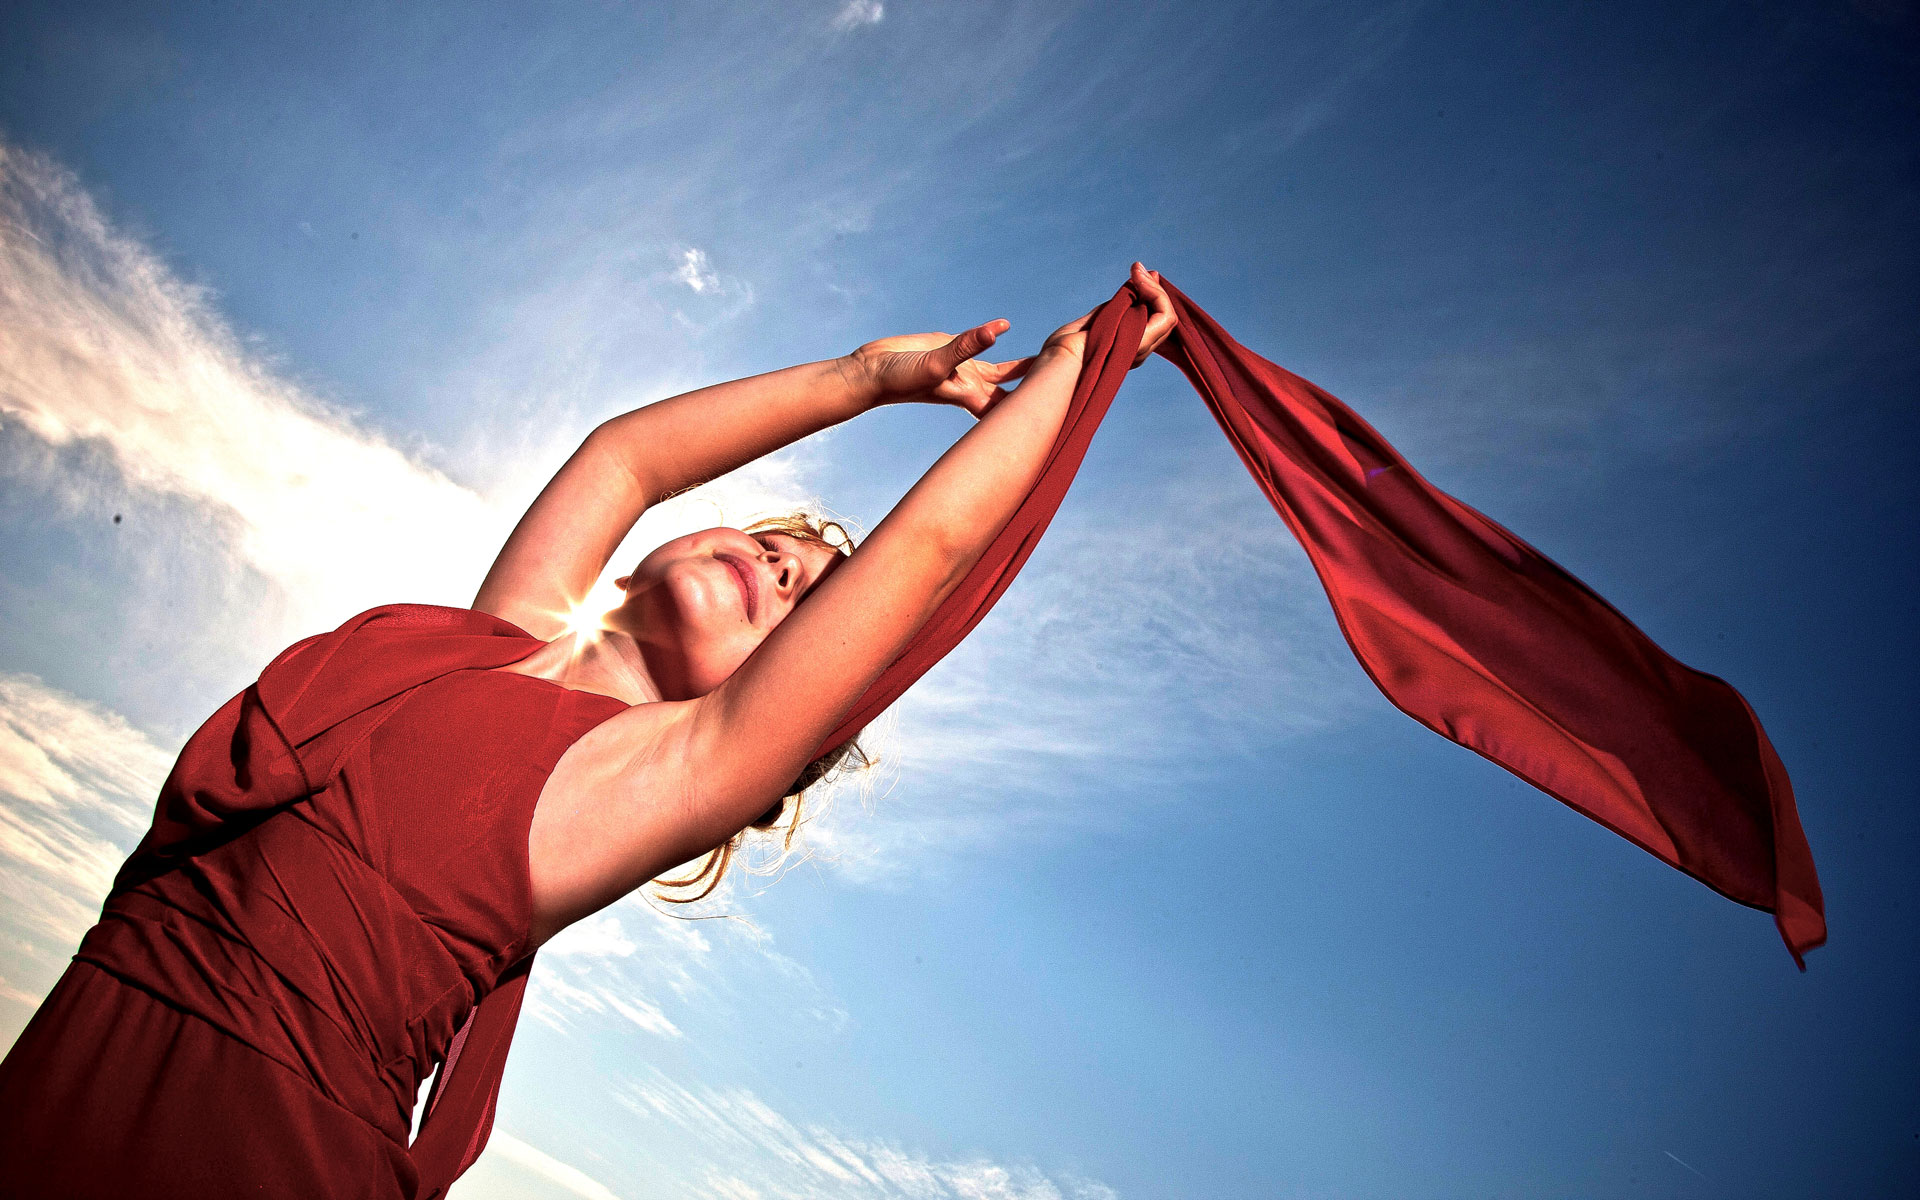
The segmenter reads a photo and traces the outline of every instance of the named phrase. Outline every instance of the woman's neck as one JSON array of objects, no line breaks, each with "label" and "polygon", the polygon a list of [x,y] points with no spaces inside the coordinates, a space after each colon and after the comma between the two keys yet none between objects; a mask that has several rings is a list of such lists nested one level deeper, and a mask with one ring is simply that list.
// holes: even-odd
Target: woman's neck
[{"label": "woman's neck", "polygon": [[568,633],[550,642],[526,658],[499,669],[544,678],[570,688],[609,696],[631,705],[656,701],[663,698],[633,637],[617,631],[601,630],[590,634]]}]

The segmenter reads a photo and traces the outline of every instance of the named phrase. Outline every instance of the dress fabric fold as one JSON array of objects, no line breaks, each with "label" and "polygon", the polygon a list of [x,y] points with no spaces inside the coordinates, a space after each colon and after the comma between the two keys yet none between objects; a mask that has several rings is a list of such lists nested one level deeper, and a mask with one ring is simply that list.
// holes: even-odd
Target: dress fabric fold
[{"label": "dress fabric fold", "polygon": [[[101,919],[0,1069],[0,1102],[22,1118],[0,1123],[0,1173],[21,1196],[306,1194],[440,1197],[484,1148],[532,959],[526,834],[541,786],[568,745],[625,706],[609,698],[494,669],[529,655],[542,644],[506,621],[466,610],[391,604],[289,648],[191,737],[161,792],[153,825],[117,878]],[[1750,707],[1729,684],[1676,662],[1597,594],[1512,533],[1424,480],[1375,430],[1334,397],[1242,347],[1170,284],[1180,327],[1160,351],[1187,375],[1264,494],[1308,552],[1355,657],[1394,705],[1736,901],[1770,911],[1795,961],[1826,937],[1820,889],[1785,770]],[[851,739],[972,630],[1011,584],[1052,520],[1129,369],[1148,311],[1129,284],[1097,311],[1068,413],[1038,482],[966,577],[820,749]],[[407,1139],[414,1089],[439,1068],[419,1136]]]}]

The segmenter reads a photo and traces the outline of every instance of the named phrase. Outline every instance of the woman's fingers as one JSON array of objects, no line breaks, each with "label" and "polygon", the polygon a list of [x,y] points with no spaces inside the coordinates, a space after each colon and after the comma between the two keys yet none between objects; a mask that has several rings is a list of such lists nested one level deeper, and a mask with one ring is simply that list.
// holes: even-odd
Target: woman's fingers
[{"label": "woman's fingers", "polygon": [[1019,359],[983,365],[982,370],[983,377],[990,382],[999,383],[1023,377],[1035,361],[1034,356],[1028,356]]},{"label": "woman's fingers", "polygon": [[944,384],[943,388],[952,387],[954,401],[964,407],[976,417],[982,416],[1010,393],[1002,384],[1024,376],[1034,361],[1033,356],[997,363],[976,362],[960,370],[958,384]]},{"label": "woman's fingers", "polygon": [[1178,318],[1173,308],[1170,297],[1161,283],[1157,272],[1149,272],[1142,264],[1135,262],[1132,269],[1132,280],[1137,290],[1148,302],[1150,313],[1148,322],[1142,334],[1141,344],[1133,362],[1134,366],[1141,365],[1160,345],[1178,324]]},{"label": "woman's fingers", "polygon": [[1004,320],[995,320],[968,330],[951,341],[933,356],[934,364],[944,366],[943,378],[959,368],[961,364],[977,356],[993,345],[999,334],[1010,328],[1010,323]]}]

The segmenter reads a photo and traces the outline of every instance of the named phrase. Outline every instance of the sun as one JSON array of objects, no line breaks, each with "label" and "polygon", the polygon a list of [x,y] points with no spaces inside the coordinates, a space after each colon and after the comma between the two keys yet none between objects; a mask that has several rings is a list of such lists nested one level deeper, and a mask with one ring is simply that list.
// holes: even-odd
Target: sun
[{"label": "sun", "polygon": [[624,600],[624,593],[607,581],[602,581],[583,599],[573,604],[561,618],[566,633],[575,635],[582,642],[598,637],[604,627],[605,614]]},{"label": "sun", "polygon": [[565,632],[582,640],[597,636],[599,632],[603,612],[584,605],[575,605],[563,618]]}]

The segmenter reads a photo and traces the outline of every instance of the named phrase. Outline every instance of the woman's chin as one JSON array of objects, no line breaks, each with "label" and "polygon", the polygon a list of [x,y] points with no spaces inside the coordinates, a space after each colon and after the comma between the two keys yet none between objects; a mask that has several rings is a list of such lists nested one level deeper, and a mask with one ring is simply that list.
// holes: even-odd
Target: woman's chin
[{"label": "woman's chin", "polygon": [[655,627],[635,639],[648,663],[648,667],[664,699],[677,700],[693,699],[708,694],[732,676],[748,655],[729,653],[710,644],[703,650],[698,634],[687,637],[661,636],[662,631]]}]

